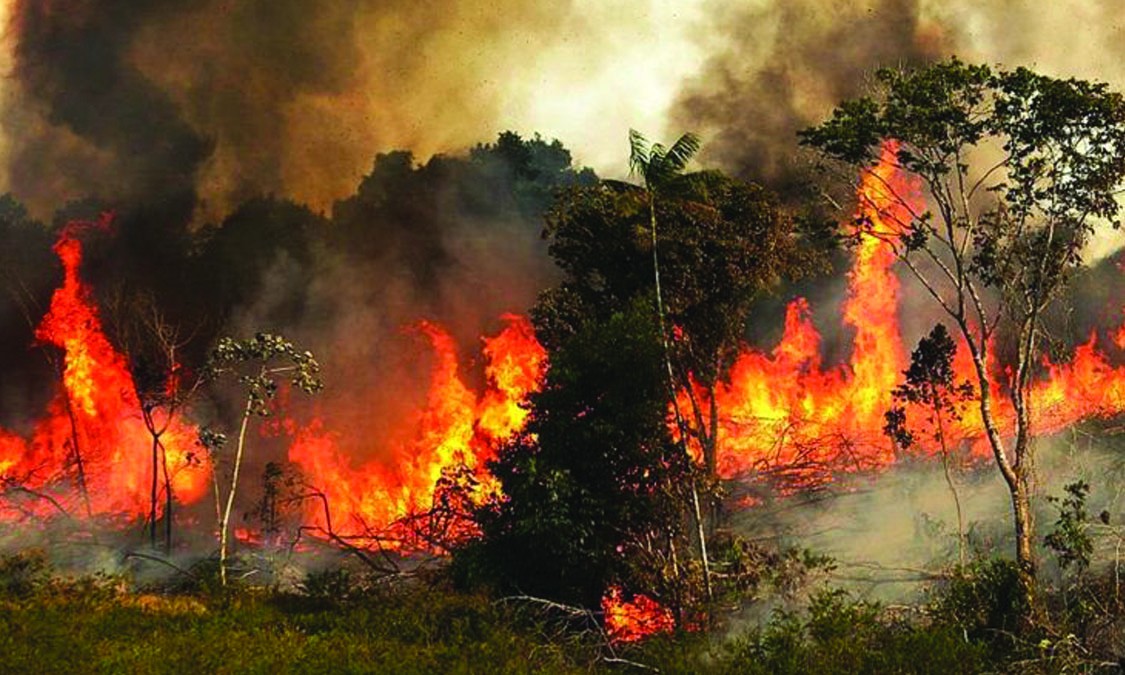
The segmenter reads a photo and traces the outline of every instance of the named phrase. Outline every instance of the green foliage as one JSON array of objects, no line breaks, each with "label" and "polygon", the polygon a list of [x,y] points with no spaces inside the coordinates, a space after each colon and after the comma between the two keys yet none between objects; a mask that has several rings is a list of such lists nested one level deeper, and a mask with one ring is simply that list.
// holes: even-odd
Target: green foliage
[{"label": "green foliage", "polygon": [[555,351],[542,391],[530,397],[531,411],[524,432],[502,449],[490,468],[505,493],[475,514],[484,538],[457,553],[455,560],[466,578],[487,582],[503,590],[596,606],[608,582],[629,576],[630,559],[625,546],[676,525],[676,512],[668,500],[675,480],[682,480],[684,467],[668,436],[660,346],[651,310],[643,303],[602,323],[590,322],[562,348]]},{"label": "green foliage", "polygon": [[[943,225],[971,228],[972,249],[965,258],[969,271],[984,283],[1036,308],[1046,303],[1076,264],[1098,218],[1120,225],[1117,191],[1125,176],[1125,100],[1105,84],[1040,75],[1022,67],[1010,72],[953,60],[913,70],[881,69],[876,74],[878,89],[874,95],[842,103],[827,122],[800,133],[802,143],[820,150],[824,155],[853,166],[873,166],[885,140],[898,140],[897,160],[903,169],[922,178],[930,192]],[[911,250],[921,248],[930,236],[940,236],[931,212],[912,213],[903,240]],[[978,147],[998,152],[999,161],[970,177],[968,159]],[[978,216],[966,212],[975,198],[984,204]]]},{"label": "green foliage", "polygon": [[973,564],[936,587],[930,605],[930,612],[935,622],[961,630],[972,641],[989,645],[994,653],[1003,653],[1013,648],[1012,637],[1020,631],[1021,619],[1028,613],[1027,600],[1021,585],[1019,568],[1012,560],[990,559]]},{"label": "green foliage", "polygon": [[0,671],[38,673],[181,673],[185,672],[292,673],[466,673],[484,670],[499,673],[554,672],[587,672],[592,655],[543,636],[539,624],[480,597],[459,595],[420,585],[405,586],[370,597],[345,601],[259,592],[241,592],[221,598],[203,596],[124,593],[115,586],[94,582],[58,582],[20,600],[0,597]]},{"label": "green foliage", "polygon": [[720,531],[709,540],[709,553],[712,566],[718,576],[723,579],[719,589],[721,600],[736,606],[761,597],[772,590],[784,598],[794,598],[798,591],[805,589],[810,581],[819,573],[835,570],[835,560],[829,556],[816,554],[807,549],[793,549],[777,550],[729,532]]},{"label": "green foliage", "polygon": [[[277,393],[278,387],[277,375],[285,374],[292,385],[309,394],[317,393],[324,386],[319,377],[320,366],[311,352],[298,350],[294,345],[283,337],[266,333],[258,333],[252,338],[241,340],[229,337],[221,338],[212,351],[207,370],[209,378],[216,379],[228,373],[236,373],[238,381],[245,386],[248,399],[248,410],[252,415],[269,416],[269,403]],[[254,367],[249,372],[242,372],[248,363]]]},{"label": "green foliage", "polygon": [[921,339],[912,354],[909,368],[904,372],[905,381],[891,392],[896,405],[886,412],[885,433],[893,439],[903,448],[909,448],[916,440],[907,422],[905,403],[921,405],[928,413],[935,440],[945,443],[940,431],[945,419],[959,419],[961,406],[973,396],[973,386],[967,382],[956,383],[953,368],[956,346],[944,325],[938,323],[929,334]]},{"label": "green foliage", "polygon": [[[1030,468],[1034,466],[1034,426],[1030,403],[1032,378],[1041,357],[1044,315],[1081,265],[1081,256],[1099,220],[1120,227],[1118,194],[1125,179],[1125,99],[1102,83],[1051,78],[1020,67],[1010,72],[953,60],[908,70],[884,69],[877,72],[878,88],[873,95],[840,105],[827,122],[801,132],[801,141],[878,191],[886,199],[859,192],[862,207],[852,229],[855,237],[870,236],[884,241],[959,328],[974,363],[986,440],[1012,497],[1015,550],[1028,612],[1032,610],[1035,582]],[[987,375],[997,332],[1014,344],[1006,392],[1017,417],[1011,439],[995,417]],[[873,169],[885,152],[891,165],[916,184],[906,190],[924,192],[928,211],[893,181]],[[892,434],[905,423],[903,414],[894,411],[888,425]]]},{"label": "green foliage", "polygon": [[332,568],[307,573],[301,586],[303,591],[309,598],[339,602],[352,596],[357,586],[355,577],[348,569],[342,568]]},{"label": "green foliage", "polygon": [[1045,536],[1044,543],[1057,557],[1060,567],[1065,570],[1073,565],[1077,573],[1081,574],[1089,567],[1093,548],[1093,541],[1088,531],[1088,514],[1086,510],[1086,500],[1091,486],[1084,481],[1080,480],[1063,486],[1067,496],[1063,497],[1048,496],[1046,500],[1057,508],[1058,514],[1052,530]]},{"label": "green foliage", "polygon": [[50,567],[46,555],[42,550],[33,549],[0,556],[0,597],[26,597],[42,587],[50,579]]},{"label": "green foliage", "polygon": [[629,133],[629,141],[630,149],[629,164],[632,174],[642,177],[646,189],[657,193],[681,177],[687,165],[698,151],[701,145],[699,137],[692,133],[685,133],[668,148],[658,142],[650,144],[641,132],[631,129]]},{"label": "green foliage", "polygon": [[955,629],[942,626],[915,625],[886,618],[878,605],[854,599],[842,591],[822,591],[812,596],[807,613],[779,611],[763,628],[752,628],[710,657],[668,669],[672,672],[693,672],[785,674],[824,673],[979,673],[987,663],[981,646],[967,643]]},{"label": "green foliage", "polygon": [[495,142],[476,146],[467,157],[439,155],[419,164],[410,152],[400,151],[377,155],[370,174],[364,177],[355,194],[333,205],[332,228],[327,240],[332,249],[354,258],[386,261],[424,285],[431,284],[457,254],[444,235],[470,228],[486,235],[512,225],[514,236],[537,231],[542,215],[558,191],[570,186],[590,185],[598,180],[591,170],[573,166],[571,154],[558,140],[548,142],[537,135],[527,140],[510,131],[499,134]]},{"label": "green foliage", "polygon": [[[818,270],[820,258],[804,245],[791,218],[767,190],[711,172],[684,175],[655,204],[663,302],[671,331],[674,325],[673,360],[708,381],[717,374],[716,363],[721,360],[729,365],[742,337],[754,298],[779,281]],[[560,285],[544,293],[532,313],[540,337],[550,349],[578,330],[584,320],[603,319],[626,308],[639,298],[652,299],[654,291],[649,214],[645,193],[629,185],[609,181],[597,186],[576,188],[565,192],[548,213],[546,231],[551,255],[567,276]]]}]

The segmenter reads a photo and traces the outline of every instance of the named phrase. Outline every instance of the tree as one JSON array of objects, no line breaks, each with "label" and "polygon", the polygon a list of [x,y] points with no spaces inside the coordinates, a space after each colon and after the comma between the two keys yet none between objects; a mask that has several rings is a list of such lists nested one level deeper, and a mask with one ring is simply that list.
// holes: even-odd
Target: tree
[{"label": "tree", "polygon": [[891,392],[896,403],[886,414],[885,432],[903,449],[911,448],[916,439],[907,418],[907,405],[921,406],[931,435],[940,445],[944,475],[955,505],[957,523],[959,564],[963,570],[966,564],[966,534],[961,502],[950,468],[950,451],[945,427],[949,421],[959,419],[965,402],[973,395],[972,385],[966,382],[956,383],[953,362],[956,346],[944,324],[938,323],[928,336],[922,338],[912,353],[910,367],[904,372],[905,382]]},{"label": "tree", "polygon": [[164,437],[202,383],[201,379],[184,367],[180,360],[180,353],[191,339],[181,337],[177,328],[167,321],[150,297],[142,321],[145,337],[140,338],[149,344],[149,350],[128,350],[130,364],[134,377],[141,406],[142,420],[151,438],[151,470],[149,526],[151,547],[156,548],[157,537],[159,496],[162,488],[164,499],[164,547],[167,554],[171,553],[172,545],[174,494]]},{"label": "tree", "polygon": [[[219,559],[221,582],[225,586],[227,582],[227,557],[230,518],[235,500],[246,443],[246,435],[251,417],[267,417],[270,413],[269,405],[278,391],[278,377],[287,377],[291,385],[308,394],[317,393],[323,386],[319,376],[319,364],[309,351],[300,351],[290,342],[279,336],[259,332],[254,338],[242,340],[227,337],[221,338],[212,351],[207,370],[208,378],[213,380],[228,374],[234,375],[245,388],[245,400],[240,417],[238,434],[225,503],[220,499],[219,467],[217,461],[213,462],[213,475],[220,543]],[[207,430],[200,439],[216,458],[226,439],[223,435]]]},{"label": "tree", "polygon": [[530,396],[530,411],[525,430],[503,448],[488,468],[500,483],[503,493],[475,513],[482,537],[456,553],[457,567],[470,577],[482,577],[507,590],[595,607],[610,584],[634,580],[635,546],[675,547],[682,534],[679,505],[688,472],[682,452],[673,443],[666,423],[667,399],[659,336],[650,304],[641,301],[605,320],[590,320],[565,345],[551,353],[551,365],[541,391]]},{"label": "tree", "polygon": [[[630,152],[629,162],[631,173],[642,177],[649,218],[649,231],[651,238],[651,247],[654,295],[660,336],[673,406],[676,400],[675,379],[669,347],[664,303],[661,287],[657,229],[656,196],[676,187],[677,179],[682,178],[684,169],[698,151],[701,143],[696,135],[689,133],[683,135],[670,147],[666,148],[658,143],[649,144],[643,135],[635,130],[629,130]],[[680,415],[677,407],[677,422],[680,423]]]},{"label": "tree", "polygon": [[[548,213],[545,233],[551,254],[565,274],[563,282],[542,294],[532,313],[539,338],[549,350],[551,366],[543,393],[532,397],[528,432],[502,451],[495,471],[507,498],[481,514],[485,558],[503,563],[502,582],[567,600],[595,601],[610,580],[647,579],[636,584],[675,609],[689,605],[690,579],[704,578],[705,539],[697,494],[702,473],[687,452],[689,446],[702,449],[703,466],[714,468],[714,431],[697,387],[712,388],[736,351],[756,293],[809,260],[789,219],[768,191],[712,172],[681,174],[686,157],[658,169],[668,151],[658,147],[644,156],[646,187],[611,181],[564,190]],[[692,399],[692,420],[679,414],[674,439],[667,420],[679,391]],[[659,573],[626,575],[619,549],[632,551],[631,560],[650,560]],[[693,559],[683,537],[693,530],[702,554]],[[634,160],[644,142],[634,133]],[[656,303],[656,276],[660,276],[661,302]],[[650,581],[655,578],[669,580],[662,589]],[[546,571],[538,582],[530,571]],[[653,234],[659,253],[654,261]]]},{"label": "tree", "polygon": [[[1033,437],[1030,385],[1040,356],[1044,313],[1082,261],[1082,252],[1099,219],[1118,227],[1120,209],[1116,196],[1125,174],[1125,101],[1104,84],[1039,75],[1027,69],[997,70],[952,60],[916,70],[879,70],[874,94],[842,103],[827,122],[802,132],[800,140],[864,179],[877,182],[894,206],[881,230],[873,220],[857,222],[856,232],[883,238],[955,325],[972,358],[985,435],[1011,496],[1018,568],[1028,607],[1034,599],[1035,570],[1031,500]],[[1000,330],[1014,343],[1011,372],[1002,395],[1009,398],[1015,412],[1014,429],[1002,429],[995,412],[990,376],[996,362],[991,347]],[[920,211],[873,169],[884,146],[896,167],[920,179],[935,210]]]},{"label": "tree", "polygon": [[665,347],[664,360],[670,403],[677,403],[675,393],[683,393],[690,409],[681,415],[685,432],[700,449],[707,473],[713,476],[717,465],[715,398],[707,395],[726,373],[739,349],[757,297],[772,284],[819,269],[823,257],[804,241],[799,227],[768,190],[710,171],[682,173],[694,144],[677,142],[670,151],[657,144],[646,155],[644,138],[634,132],[631,136],[631,162],[645,182],[640,186],[613,181],[566,191],[547,214],[546,235],[551,255],[567,276],[561,284],[543,294],[532,312],[540,337],[549,348],[565,341],[588,317],[605,317],[643,296],[655,306]]}]

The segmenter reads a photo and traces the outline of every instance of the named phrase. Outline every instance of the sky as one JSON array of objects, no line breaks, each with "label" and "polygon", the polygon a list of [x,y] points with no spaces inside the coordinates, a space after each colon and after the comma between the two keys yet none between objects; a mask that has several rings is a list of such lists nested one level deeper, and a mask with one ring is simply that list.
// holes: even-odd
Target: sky
[{"label": "sky", "polygon": [[988,3],[954,0],[469,0],[418,3],[405,0],[154,0],[3,0],[0,18],[7,27],[0,52],[0,168],[0,190],[11,191],[41,217],[76,197],[94,193],[111,200],[147,199],[153,191],[193,190],[197,222],[214,222],[249,195],[284,194],[326,213],[335,200],[351,193],[380,151],[411,149],[421,162],[436,153],[460,152],[507,129],[561,139],[579,162],[615,178],[625,175],[628,130],[635,127],[653,139],[671,140],[685,131],[699,132],[705,141],[701,161],[767,183],[783,184],[796,147],[794,131],[824,118],[839,99],[859,93],[875,68],[951,56],[1007,66],[1028,65],[1048,74],[1098,79],[1125,88],[1125,37],[1119,4],[1112,0],[997,0]]}]

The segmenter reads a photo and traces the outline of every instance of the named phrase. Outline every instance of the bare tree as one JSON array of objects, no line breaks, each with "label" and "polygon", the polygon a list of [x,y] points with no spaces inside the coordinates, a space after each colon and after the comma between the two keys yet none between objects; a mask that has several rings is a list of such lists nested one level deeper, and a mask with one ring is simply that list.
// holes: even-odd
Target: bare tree
[{"label": "bare tree", "polygon": [[[218,461],[213,461],[213,472],[220,545],[220,575],[223,586],[227,585],[227,564],[230,520],[235,500],[246,443],[246,435],[252,418],[269,416],[269,405],[277,393],[280,378],[287,378],[293,386],[309,394],[319,391],[323,386],[319,376],[319,364],[309,351],[300,351],[290,342],[279,336],[261,333],[252,338],[243,340],[223,337],[212,351],[207,371],[208,379],[213,380],[228,374],[233,375],[245,388],[245,400],[239,420],[239,428],[225,501],[220,499],[221,492]],[[212,453],[212,457],[217,460],[225,437],[207,430],[201,437],[201,441]]]},{"label": "bare tree", "polygon": [[[1044,312],[1082,261],[1081,254],[1099,219],[1119,227],[1118,189],[1125,177],[1125,101],[1104,84],[1049,78],[1022,68],[1009,72],[952,60],[916,70],[879,70],[875,94],[842,103],[827,122],[802,132],[802,142],[857,173],[868,189],[859,193],[866,212],[879,215],[858,219],[854,232],[883,239],[953,323],[971,354],[985,436],[1011,496],[1018,567],[1029,607],[1034,599],[1035,568],[1031,501],[1033,460],[1032,378],[1040,356]],[[991,347],[1002,328],[1015,345],[1011,374],[1001,390],[1015,409],[1012,428],[1005,428],[997,414],[990,377],[997,363]],[[879,164],[880,155],[894,169],[920,181],[934,210],[923,210]]]}]

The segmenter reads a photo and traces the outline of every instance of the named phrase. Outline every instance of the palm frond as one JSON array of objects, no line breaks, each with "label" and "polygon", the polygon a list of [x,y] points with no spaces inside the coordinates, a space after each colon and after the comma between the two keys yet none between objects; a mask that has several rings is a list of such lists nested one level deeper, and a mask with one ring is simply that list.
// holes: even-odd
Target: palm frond
[{"label": "palm frond", "polygon": [[699,150],[701,146],[700,138],[695,134],[690,132],[682,135],[664,154],[662,163],[666,165],[666,170],[675,173],[682,172],[686,166]]},{"label": "palm frond", "polygon": [[700,148],[700,141],[698,136],[692,133],[683,134],[670,148],[658,142],[650,144],[644,135],[634,129],[630,129],[629,135],[630,151],[630,175],[642,178],[647,189],[658,189],[676,179]]},{"label": "palm frond", "polygon": [[629,158],[630,174],[644,176],[650,161],[650,155],[649,144],[645,136],[635,129],[630,129],[629,134],[630,155]]}]

